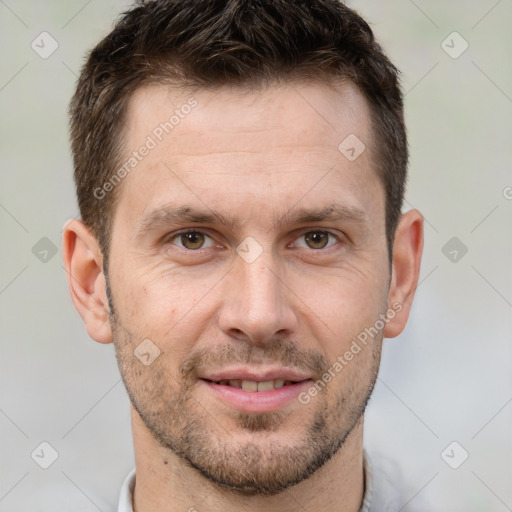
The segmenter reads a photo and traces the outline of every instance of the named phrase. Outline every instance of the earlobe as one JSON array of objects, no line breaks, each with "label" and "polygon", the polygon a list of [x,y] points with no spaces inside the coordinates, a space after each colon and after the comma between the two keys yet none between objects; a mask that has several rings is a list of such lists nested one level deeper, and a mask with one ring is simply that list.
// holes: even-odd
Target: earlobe
[{"label": "earlobe", "polygon": [[393,248],[393,261],[390,288],[388,298],[388,308],[393,309],[396,313],[393,318],[389,320],[384,330],[384,336],[390,338],[398,336],[406,326],[419,278],[422,252],[423,252],[423,218],[419,211],[411,210],[401,216],[395,236]]},{"label": "earlobe", "polygon": [[84,223],[76,219],[66,222],[64,227],[62,240],[64,265],[66,270],[70,294],[75,307],[85,323],[88,334],[96,341],[102,343],[112,343],[112,334],[109,321],[109,309],[106,291],[105,278],[103,272],[103,259],[98,242]]}]

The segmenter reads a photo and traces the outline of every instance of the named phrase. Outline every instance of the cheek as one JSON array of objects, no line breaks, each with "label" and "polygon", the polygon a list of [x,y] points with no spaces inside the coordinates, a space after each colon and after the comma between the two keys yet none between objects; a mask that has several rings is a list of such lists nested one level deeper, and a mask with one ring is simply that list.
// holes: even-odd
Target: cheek
[{"label": "cheek", "polygon": [[125,283],[122,305],[119,309],[118,314],[123,322],[129,326],[131,332],[139,333],[137,337],[143,339],[148,338],[158,346],[161,351],[180,359],[186,355],[205,329],[214,311],[211,299],[215,286],[220,278],[211,276],[169,275],[150,271],[145,272]]},{"label": "cheek", "polygon": [[387,288],[385,276],[377,276],[352,273],[341,275],[334,275],[320,283],[316,282],[317,286],[309,286],[306,282],[301,285],[302,295],[306,297],[304,315],[310,317],[310,324],[314,322],[319,327],[316,335],[329,360],[334,360],[350,348],[352,342],[362,332],[373,327],[379,319],[381,314],[385,313],[387,304]]}]

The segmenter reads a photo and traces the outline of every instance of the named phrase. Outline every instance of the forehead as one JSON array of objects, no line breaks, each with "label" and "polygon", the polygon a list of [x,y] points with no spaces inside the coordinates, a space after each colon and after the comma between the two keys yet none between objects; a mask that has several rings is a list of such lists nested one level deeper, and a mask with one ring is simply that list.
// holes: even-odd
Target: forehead
[{"label": "forehead", "polygon": [[[136,146],[141,135],[151,134],[157,139],[174,139],[176,149],[193,149],[196,155],[203,141],[213,142],[220,152],[224,148],[232,149],[232,136],[237,135],[236,144],[239,150],[250,149],[265,141],[273,145],[299,145],[309,141],[310,145],[324,146],[336,153],[340,138],[352,133],[369,141],[370,111],[366,100],[358,89],[350,82],[346,81],[336,86],[319,82],[288,82],[254,90],[235,86],[226,86],[211,90],[184,89],[171,86],[155,85],[139,88],[128,101],[127,116],[128,133],[125,140],[129,147]],[[213,149],[206,146],[205,151]]]},{"label": "forehead", "polygon": [[[369,202],[369,197],[382,190],[376,174],[371,169],[370,111],[365,98],[351,82],[335,86],[319,83],[302,83],[298,82],[270,86],[255,92],[227,86],[212,90],[185,90],[163,85],[142,87],[129,100],[126,119],[127,129],[124,140],[126,159],[138,152],[136,163],[123,180],[118,209],[126,220],[135,222],[137,217],[168,203],[192,203],[220,211],[233,211],[245,204],[245,212],[263,216],[263,204],[275,223],[276,210],[288,211],[291,202],[298,201],[319,208],[324,204],[335,204],[337,196],[345,202],[342,206],[357,207]],[[358,159],[352,160],[339,149],[346,149],[346,139],[357,151],[366,147]]]}]

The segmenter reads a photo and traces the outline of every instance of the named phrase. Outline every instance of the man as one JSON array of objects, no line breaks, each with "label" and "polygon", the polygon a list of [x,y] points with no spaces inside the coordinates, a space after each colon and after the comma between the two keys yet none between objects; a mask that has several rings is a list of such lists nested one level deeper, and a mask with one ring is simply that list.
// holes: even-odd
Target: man
[{"label": "man", "polygon": [[406,324],[418,279],[423,241],[422,216],[414,210],[401,214],[408,156],[401,95],[395,66],[386,58],[365,21],[337,0],[157,0],[143,3],[124,14],[112,32],[90,53],[71,104],[71,130],[78,200],[82,217],[65,225],[63,251],[72,299],[94,341],[114,344],[121,374],[130,398],[136,469],[125,481],[118,511],[150,512],[201,511],[377,511],[398,509],[390,490],[376,491],[380,484],[363,449],[363,414],[377,377],[383,337],[396,337]]}]

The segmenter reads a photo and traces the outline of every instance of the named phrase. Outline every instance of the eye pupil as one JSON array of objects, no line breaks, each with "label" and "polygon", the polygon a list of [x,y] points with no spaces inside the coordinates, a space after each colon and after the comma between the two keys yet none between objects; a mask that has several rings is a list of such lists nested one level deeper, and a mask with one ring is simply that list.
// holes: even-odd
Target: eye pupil
[{"label": "eye pupil", "polygon": [[306,242],[308,246],[315,249],[319,249],[323,248],[327,245],[328,241],[328,232],[310,232],[305,235]]},{"label": "eye pupil", "polygon": [[191,249],[198,249],[203,245],[204,241],[204,234],[197,232],[189,232],[181,234],[181,241],[184,247]]}]

